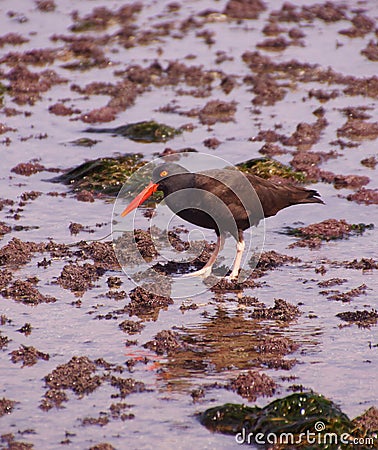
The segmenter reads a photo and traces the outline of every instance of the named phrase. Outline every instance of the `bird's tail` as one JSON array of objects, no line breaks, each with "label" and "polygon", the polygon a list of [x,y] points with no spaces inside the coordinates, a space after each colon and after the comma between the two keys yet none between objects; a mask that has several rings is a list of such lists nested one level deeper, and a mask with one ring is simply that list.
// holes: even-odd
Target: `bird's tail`
[{"label": "bird's tail", "polygon": [[296,187],[294,192],[293,192],[291,205],[297,204],[312,203],[317,203],[324,204],[324,201],[320,198],[320,194],[315,190]]}]

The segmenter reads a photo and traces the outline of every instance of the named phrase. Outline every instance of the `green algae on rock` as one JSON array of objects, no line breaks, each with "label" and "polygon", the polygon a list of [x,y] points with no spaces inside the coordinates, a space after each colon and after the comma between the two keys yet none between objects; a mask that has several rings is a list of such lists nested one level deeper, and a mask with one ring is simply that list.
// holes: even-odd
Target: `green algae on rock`
[{"label": "green algae on rock", "polygon": [[0,106],[3,106],[4,100],[4,94],[7,93],[8,89],[3,83],[0,83]]},{"label": "green algae on rock", "polygon": [[[354,438],[364,438],[366,446],[362,445],[358,448],[372,448],[373,438],[375,430],[364,427],[360,422],[350,420],[333,402],[318,394],[311,392],[306,393],[296,393],[272,402],[263,408],[255,406],[250,407],[239,404],[227,404],[208,409],[200,415],[199,419],[202,425],[213,431],[229,434],[235,434],[235,438],[238,443],[246,443],[250,444],[256,442],[255,438],[259,437],[266,440],[261,444],[275,444],[273,448],[277,450],[286,448],[327,449],[348,449]],[[338,439],[337,446],[335,446],[335,439]]]},{"label": "green algae on rock", "polygon": [[71,141],[70,142],[71,145],[76,146],[87,147],[91,147],[102,141],[86,138],[78,138],[78,139]]},{"label": "green algae on rock", "polygon": [[83,131],[93,133],[110,133],[126,137],[132,140],[146,143],[157,142],[165,142],[173,138],[177,135],[182,133],[181,129],[174,128],[164,124],[158,123],[154,121],[140,121],[142,122],[133,123],[113,128],[88,128]]},{"label": "green algae on rock", "polygon": [[304,182],[307,176],[302,172],[294,170],[290,167],[279,162],[279,161],[269,158],[263,158],[254,158],[238,164],[236,166],[238,169],[244,172],[253,174],[265,179],[268,179],[272,177],[277,177],[286,179],[290,180],[294,182]]},{"label": "green algae on rock", "polygon": [[130,176],[145,164],[142,154],[126,154],[116,158],[100,158],[86,162],[49,181],[64,183],[71,186],[76,191],[80,191],[85,190],[99,192],[111,195],[117,194],[120,189],[127,179]]}]

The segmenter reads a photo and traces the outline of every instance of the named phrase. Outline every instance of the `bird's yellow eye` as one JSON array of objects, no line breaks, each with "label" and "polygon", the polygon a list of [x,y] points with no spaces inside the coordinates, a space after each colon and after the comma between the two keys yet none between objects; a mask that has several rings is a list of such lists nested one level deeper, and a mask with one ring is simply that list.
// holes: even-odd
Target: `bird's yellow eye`
[{"label": "bird's yellow eye", "polygon": [[166,170],[162,170],[164,171],[160,172],[160,177],[164,177],[168,175],[168,172]]}]

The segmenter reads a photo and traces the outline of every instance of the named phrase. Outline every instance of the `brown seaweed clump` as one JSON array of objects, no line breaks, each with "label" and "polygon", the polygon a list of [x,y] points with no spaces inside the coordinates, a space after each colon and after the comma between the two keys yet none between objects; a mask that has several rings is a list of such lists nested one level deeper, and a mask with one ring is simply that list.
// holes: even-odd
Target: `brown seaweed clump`
[{"label": "brown seaweed clump", "polygon": [[301,240],[288,246],[291,247],[299,247],[320,248],[322,241],[327,241],[341,239],[345,239],[353,235],[363,234],[365,230],[374,228],[374,224],[349,224],[343,219],[339,220],[335,219],[328,219],[318,223],[312,224],[306,227],[294,228],[287,227],[286,233],[301,238]]},{"label": "brown seaweed clump", "polygon": [[369,189],[361,188],[361,189],[352,194],[349,194],[346,198],[350,201],[354,201],[360,204],[364,204],[369,205],[374,204],[378,204],[378,189]]},{"label": "brown seaweed clump", "polygon": [[276,384],[270,377],[263,373],[256,371],[249,371],[245,374],[241,374],[235,379],[234,379],[229,383],[228,388],[236,392],[241,396],[249,401],[255,401],[257,398],[262,396],[267,397],[271,397],[274,393],[276,389]]},{"label": "brown seaweed clump", "polygon": [[42,303],[50,303],[58,301],[56,298],[48,295],[44,295],[34,286],[34,282],[27,280],[26,281],[20,280],[15,280],[11,285],[1,290],[1,295],[6,298],[11,298],[15,300],[24,304],[32,305],[36,305]]},{"label": "brown seaweed clump", "polygon": [[14,406],[16,402],[5,398],[6,397],[4,397],[0,399],[0,417],[4,416],[6,414],[10,414],[13,410]]},{"label": "brown seaweed clump", "polygon": [[337,130],[338,137],[345,137],[353,140],[357,140],[366,139],[373,140],[378,137],[378,122],[371,123],[364,120],[358,119],[349,119],[344,125]]},{"label": "brown seaweed clump", "polygon": [[0,250],[0,266],[8,266],[12,268],[18,267],[30,261],[35,253],[44,251],[46,245],[42,244],[38,244],[34,242],[29,242],[21,241],[21,239],[14,238],[5,245]]},{"label": "brown seaweed clump", "polygon": [[366,167],[373,169],[375,169],[375,168],[378,163],[378,159],[374,156],[370,156],[372,157],[365,158],[359,162]]},{"label": "brown seaweed clump", "polygon": [[5,234],[11,232],[12,228],[10,226],[3,222],[0,222],[0,238]]},{"label": "brown seaweed clump", "polygon": [[338,317],[342,320],[347,322],[351,324],[355,324],[362,328],[367,328],[373,325],[376,325],[378,321],[378,312],[375,310],[368,311],[368,310],[361,310],[356,311],[349,311],[336,314],[336,317]]},{"label": "brown seaweed clump", "polygon": [[42,171],[46,170],[45,166],[44,166],[37,162],[30,162],[26,163],[20,163],[11,169],[11,172],[21,175],[25,176],[29,176]]},{"label": "brown seaweed clump", "polygon": [[0,332],[0,350],[4,349],[8,344],[11,340],[6,335],[2,335],[1,330]]},{"label": "brown seaweed clump", "polygon": [[165,308],[174,303],[171,298],[155,294],[146,290],[139,286],[138,286],[129,293],[131,300],[130,304],[128,305],[129,315],[136,315],[140,317],[152,315],[154,316],[158,313],[160,309]]},{"label": "brown seaweed clump", "polygon": [[298,307],[289,303],[282,299],[274,299],[274,306],[269,308],[264,307],[262,308],[255,308],[251,316],[252,318],[256,319],[271,320],[275,320],[283,322],[288,322],[293,320],[299,317],[301,313]]},{"label": "brown seaweed clump", "polygon": [[[213,125],[217,122],[228,122],[234,120],[234,116],[236,112],[236,102],[228,102],[217,100],[211,100],[200,110],[198,112],[198,116],[201,123],[207,125]],[[190,115],[197,115],[196,111],[193,111],[187,114]]]},{"label": "brown seaweed clump", "polygon": [[79,397],[92,392],[100,386],[102,381],[100,376],[95,374],[96,370],[96,364],[88,358],[84,356],[80,357],[74,356],[68,363],[60,365],[44,378],[46,387],[49,389],[44,395],[40,408],[44,410],[48,410],[54,407],[60,407],[63,402],[68,400],[66,390],[70,389]]},{"label": "brown seaweed clump", "polygon": [[124,332],[130,334],[136,334],[141,332],[141,331],[145,326],[141,321],[125,320],[119,324],[120,329]]},{"label": "brown seaweed clump", "polygon": [[110,384],[115,387],[119,389],[119,394],[115,395],[115,397],[119,396],[120,398],[124,398],[128,395],[132,393],[145,392],[146,388],[145,384],[132,378],[125,378],[112,376],[110,380]]},{"label": "brown seaweed clump", "polygon": [[74,292],[84,292],[93,286],[93,282],[98,280],[105,270],[99,268],[92,264],[86,263],[82,265],[75,263],[69,263],[64,266],[60,275],[57,280],[58,284],[64,288],[70,290]]},{"label": "brown seaweed clump", "polygon": [[155,339],[146,343],[144,347],[154,351],[159,355],[168,354],[166,355],[171,355],[185,348],[185,344],[181,341],[178,333],[170,330],[164,330],[156,334]]},{"label": "brown seaweed clump", "polygon": [[28,346],[22,345],[19,349],[11,352],[11,361],[14,363],[22,362],[22,367],[35,365],[39,358],[43,360],[48,361],[50,357],[49,354],[41,352],[32,346]]},{"label": "brown seaweed clump", "polygon": [[[41,58],[43,60],[54,58],[54,53],[42,50],[42,52],[38,53],[31,51],[23,57],[24,61],[20,63],[20,55],[15,55],[14,67],[7,73],[6,77],[10,82],[8,90],[10,96],[12,96],[12,100],[19,105],[33,105],[38,101],[42,99],[41,93],[49,90],[53,86],[58,84],[67,83],[67,79],[61,77],[53,70],[47,69],[40,72],[30,71],[28,69],[23,63],[29,63],[33,62],[41,63]],[[12,53],[8,56],[12,57]]]},{"label": "brown seaweed clump", "polygon": [[257,19],[261,12],[265,11],[266,7],[263,1],[259,0],[229,0],[226,5],[223,13],[227,15],[228,17],[236,19]]},{"label": "brown seaweed clump", "polygon": [[[256,268],[262,271],[274,270],[276,268],[288,263],[300,262],[301,260],[299,258],[290,256],[289,255],[281,254],[273,250],[271,251],[263,252],[259,257],[258,262]],[[251,259],[252,266],[255,264],[255,260]]]},{"label": "brown seaweed clump", "polygon": [[320,294],[324,295],[328,295],[327,298],[329,300],[340,301],[345,302],[349,302],[355,298],[363,294],[366,294],[367,286],[364,284],[361,285],[355,288],[350,289],[349,291],[343,292],[337,291],[339,290],[330,291],[324,290],[326,291],[321,291]]}]

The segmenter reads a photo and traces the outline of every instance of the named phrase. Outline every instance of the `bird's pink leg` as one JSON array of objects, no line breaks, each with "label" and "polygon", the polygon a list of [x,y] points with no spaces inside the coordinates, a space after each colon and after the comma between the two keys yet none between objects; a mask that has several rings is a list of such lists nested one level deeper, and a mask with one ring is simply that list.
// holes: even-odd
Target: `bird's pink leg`
[{"label": "bird's pink leg", "polygon": [[223,249],[224,243],[225,240],[224,235],[219,235],[217,239],[216,245],[214,250],[204,267],[197,271],[193,272],[183,275],[183,277],[193,277],[197,276],[205,278],[211,275],[212,267],[214,264],[220,251]]},{"label": "bird's pink leg", "polygon": [[238,277],[239,272],[243,253],[245,248],[245,243],[242,236],[239,236],[239,239],[237,243],[237,248],[236,255],[234,263],[231,274],[227,277],[228,279],[232,280],[236,280]]}]

